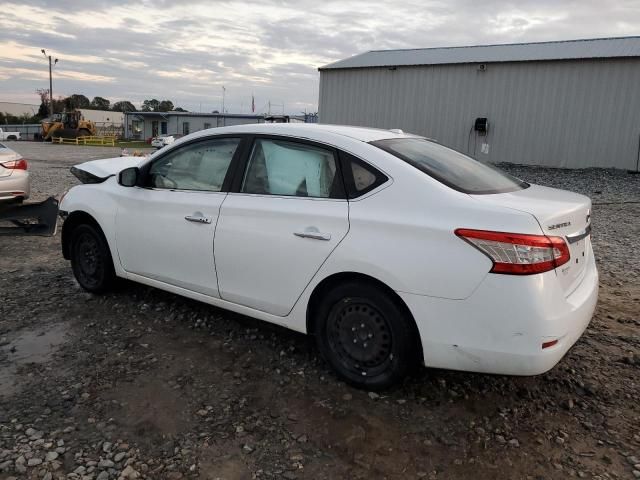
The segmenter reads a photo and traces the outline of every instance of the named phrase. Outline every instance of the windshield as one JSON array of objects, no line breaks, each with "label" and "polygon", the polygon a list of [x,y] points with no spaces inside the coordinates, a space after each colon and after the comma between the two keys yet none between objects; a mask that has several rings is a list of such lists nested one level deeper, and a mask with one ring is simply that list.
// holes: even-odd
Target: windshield
[{"label": "windshield", "polygon": [[384,150],[405,161],[444,184],[456,190],[470,194],[486,194],[510,192],[527,188],[528,184],[510,175],[491,165],[483,163],[461,153],[431,141],[420,138],[397,138],[372,142],[372,144]]}]

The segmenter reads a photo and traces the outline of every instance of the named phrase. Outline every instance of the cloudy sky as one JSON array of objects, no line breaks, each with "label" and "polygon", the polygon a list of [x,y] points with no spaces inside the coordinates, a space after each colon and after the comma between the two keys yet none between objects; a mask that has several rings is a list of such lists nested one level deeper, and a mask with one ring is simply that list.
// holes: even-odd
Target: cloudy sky
[{"label": "cloudy sky", "polygon": [[44,48],[61,60],[54,70],[54,96],[81,93],[91,98],[99,94],[113,101],[132,100],[137,106],[145,98],[171,99],[175,105],[195,111],[221,110],[222,86],[226,87],[226,109],[231,112],[249,111],[253,93],[258,113],[266,110],[268,101],[273,102],[273,112],[283,108],[288,113],[317,110],[319,67],[366,50],[446,46],[634,35],[640,34],[640,1],[636,0],[527,0],[511,1],[489,0],[397,0],[380,2],[373,0],[263,0],[258,2],[166,0],[146,1],[69,1],[3,0],[0,6],[0,101],[40,103],[35,89],[48,87],[48,65],[40,50]]}]

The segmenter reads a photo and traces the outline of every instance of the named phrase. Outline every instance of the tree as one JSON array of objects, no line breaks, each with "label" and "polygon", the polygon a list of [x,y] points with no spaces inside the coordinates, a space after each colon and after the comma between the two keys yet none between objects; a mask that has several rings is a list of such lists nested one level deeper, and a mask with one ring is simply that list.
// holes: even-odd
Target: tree
[{"label": "tree", "polygon": [[169,100],[163,100],[159,103],[157,112],[158,111],[163,112],[167,112],[173,110],[174,107],[172,102]]},{"label": "tree", "polygon": [[90,108],[91,103],[87,97],[81,94],[72,94],[72,95],[64,99],[64,108],[68,111],[70,111],[81,108]]},{"label": "tree", "polygon": [[155,111],[153,112],[158,111],[158,107],[160,103],[157,99],[153,99],[149,100],[144,100],[142,106],[142,111],[146,112]]},{"label": "tree", "polygon": [[173,109],[173,111],[180,112],[187,112],[189,111],[181,107],[177,107]]},{"label": "tree", "polygon": [[129,101],[118,101],[113,104],[112,109],[113,111],[124,112],[131,112],[136,111],[136,107]]},{"label": "tree", "polygon": [[97,96],[96,95],[91,102],[91,108],[99,110],[109,110],[110,106],[110,102],[109,100],[102,97]]}]

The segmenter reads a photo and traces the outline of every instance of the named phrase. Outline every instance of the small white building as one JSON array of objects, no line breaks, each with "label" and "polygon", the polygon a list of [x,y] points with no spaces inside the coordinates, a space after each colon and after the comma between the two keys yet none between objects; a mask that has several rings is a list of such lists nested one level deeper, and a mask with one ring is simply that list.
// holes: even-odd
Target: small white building
[{"label": "small white building", "polygon": [[258,115],[207,113],[181,112],[170,111],[172,112],[128,112],[124,114],[124,138],[131,139],[145,140],[163,134],[175,134],[186,135],[200,130],[217,127],[257,123],[264,123],[264,115]]}]

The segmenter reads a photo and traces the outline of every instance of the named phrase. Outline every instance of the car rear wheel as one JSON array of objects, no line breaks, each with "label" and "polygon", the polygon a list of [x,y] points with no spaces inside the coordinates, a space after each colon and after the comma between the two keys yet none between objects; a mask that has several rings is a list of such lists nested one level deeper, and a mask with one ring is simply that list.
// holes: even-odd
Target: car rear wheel
[{"label": "car rear wheel", "polygon": [[320,351],[327,361],[343,379],[352,385],[370,390],[379,390],[384,389],[400,381],[417,363],[417,335],[415,325],[410,317],[392,296],[382,289],[370,284],[353,282],[343,284],[333,289],[321,300],[316,317],[316,340]]},{"label": "car rear wheel", "polygon": [[72,269],[75,277],[82,288],[93,293],[100,293],[108,290],[114,285],[116,277],[110,252],[106,240],[101,232],[94,225],[82,224],[74,228],[71,238],[71,246],[70,253]]}]

